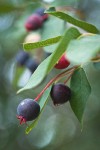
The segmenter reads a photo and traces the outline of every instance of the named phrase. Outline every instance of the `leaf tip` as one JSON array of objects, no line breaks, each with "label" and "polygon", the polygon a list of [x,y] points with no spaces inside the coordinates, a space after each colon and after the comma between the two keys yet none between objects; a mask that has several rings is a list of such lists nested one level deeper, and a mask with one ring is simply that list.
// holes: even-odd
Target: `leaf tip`
[{"label": "leaf tip", "polygon": [[44,13],[47,13],[56,11],[55,7],[50,7],[50,8],[44,11]]},{"label": "leaf tip", "polygon": [[18,89],[17,94],[18,94],[23,91],[23,88],[19,90]]}]

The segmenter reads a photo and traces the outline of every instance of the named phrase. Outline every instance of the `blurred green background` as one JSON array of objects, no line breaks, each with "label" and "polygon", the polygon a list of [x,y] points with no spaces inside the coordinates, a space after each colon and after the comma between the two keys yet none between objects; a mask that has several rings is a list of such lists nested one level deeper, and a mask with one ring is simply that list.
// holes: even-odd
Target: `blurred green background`
[{"label": "blurred green background", "polygon": [[[41,6],[47,8],[50,6],[56,6],[60,10],[69,11],[70,14],[74,16],[82,19],[95,25],[100,29],[100,0],[54,0],[46,0],[42,1],[36,0],[0,0],[0,150],[41,150],[90,150],[100,150],[100,87],[100,68],[95,66],[91,63],[89,63],[84,66],[89,80],[92,88],[92,93],[86,107],[84,115],[84,124],[82,133],[81,128],[79,123],[77,119],[71,109],[69,103],[62,105],[63,106],[54,107],[50,99],[40,119],[36,128],[32,130],[33,131],[26,136],[25,131],[26,125],[19,126],[19,122],[16,118],[16,108],[20,101],[27,97],[34,98],[45,85],[55,74],[59,72],[54,69],[46,79],[36,88],[32,90],[26,91],[16,96],[16,91],[24,85],[26,81],[23,78],[27,76],[27,81],[29,77],[26,72],[27,72],[26,68],[20,68],[16,65],[15,58],[17,53],[19,49],[22,49],[22,44],[25,38],[29,33],[25,29],[24,25],[26,18],[34,12],[36,8],[41,7]],[[63,33],[65,26],[63,22],[52,17],[48,17],[50,18],[46,21],[41,29],[34,32],[40,34],[43,39]],[[45,51],[53,51],[54,47],[48,47],[43,50],[43,56]],[[50,35],[52,30],[54,31],[52,35]],[[35,53],[31,53],[34,58]],[[19,79],[21,83],[18,84]],[[64,7],[68,5],[70,7]]]}]

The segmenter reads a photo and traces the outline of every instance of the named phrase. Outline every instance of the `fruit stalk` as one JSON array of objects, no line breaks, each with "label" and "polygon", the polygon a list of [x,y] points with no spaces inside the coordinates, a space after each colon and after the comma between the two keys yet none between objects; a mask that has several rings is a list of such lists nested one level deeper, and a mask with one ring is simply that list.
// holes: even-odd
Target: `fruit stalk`
[{"label": "fruit stalk", "polygon": [[73,72],[73,68],[74,70],[78,67],[80,66],[75,66],[71,68],[70,68],[67,70],[59,74],[48,82],[48,83],[45,87],[40,93],[41,94],[37,94],[39,95],[35,98],[35,101],[39,101],[38,100],[49,86],[52,84],[54,84],[52,83],[60,79],[66,75]]}]

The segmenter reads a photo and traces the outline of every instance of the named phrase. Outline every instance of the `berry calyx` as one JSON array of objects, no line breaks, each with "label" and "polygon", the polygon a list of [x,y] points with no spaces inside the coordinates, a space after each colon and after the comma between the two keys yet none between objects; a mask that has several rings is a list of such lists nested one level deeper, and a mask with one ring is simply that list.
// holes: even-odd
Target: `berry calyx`
[{"label": "berry calyx", "polygon": [[29,58],[30,57],[28,53],[22,50],[21,50],[17,53],[16,57],[16,61],[18,65],[23,66],[25,63]]},{"label": "berry calyx", "polygon": [[58,84],[53,85],[51,90],[50,95],[54,104],[55,105],[62,104],[66,102],[71,99],[71,91],[69,87],[61,83],[56,83]]},{"label": "berry calyx", "polygon": [[20,121],[20,124],[25,123],[28,121],[31,121],[35,119],[39,116],[40,111],[40,107],[38,103],[34,100],[28,98],[26,99],[25,99],[22,101],[21,102],[18,106],[17,109],[17,117]]},{"label": "berry calyx", "polygon": [[42,17],[43,21],[46,21],[48,18],[48,14],[46,14],[44,13],[45,9],[43,8],[39,8],[37,9],[36,9],[35,13],[36,13]]},{"label": "berry calyx", "polygon": [[56,69],[63,69],[67,68],[70,64],[70,63],[65,56],[65,55],[64,53],[58,62],[55,66]]},{"label": "berry calyx", "polygon": [[43,20],[40,15],[36,14],[32,14],[27,20],[25,24],[25,27],[27,31],[36,30],[42,27],[43,21]]}]

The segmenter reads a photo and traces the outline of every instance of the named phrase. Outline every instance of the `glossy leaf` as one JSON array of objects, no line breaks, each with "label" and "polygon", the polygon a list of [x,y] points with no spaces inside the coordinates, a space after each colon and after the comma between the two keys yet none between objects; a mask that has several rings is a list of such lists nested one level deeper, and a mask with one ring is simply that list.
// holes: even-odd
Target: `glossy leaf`
[{"label": "glossy leaf", "polygon": [[59,18],[60,19],[61,19],[70,23],[85,30],[92,33],[99,33],[99,30],[93,25],[89,23],[83,21],[75,18],[71,16],[70,15],[59,11],[55,11],[55,8],[52,7],[47,10],[45,12]]},{"label": "glossy leaf", "polygon": [[52,38],[38,42],[32,43],[25,43],[23,44],[23,48],[26,50],[31,50],[36,48],[48,46],[56,43],[59,42],[60,38],[61,40],[61,36],[57,36],[57,37]]},{"label": "glossy leaf", "polygon": [[42,62],[35,71],[34,73],[29,80],[25,87],[19,90],[18,93],[22,91],[36,87],[43,79],[52,69],[56,63],[60,58],[61,56],[65,51],[68,45],[71,40],[76,38],[80,36],[80,35],[79,31],[75,28],[71,28],[67,30],[66,30],[65,34],[64,34],[59,43],[59,44],[55,50],[54,53],[53,53]]},{"label": "glossy leaf", "polygon": [[86,103],[88,99],[91,92],[91,88],[87,78],[84,70],[82,69],[84,68],[78,68],[74,73],[72,76],[71,81],[71,85],[70,87],[72,91],[72,96],[70,102],[72,109],[74,112],[79,121],[82,123],[83,119],[83,115],[86,105]]},{"label": "glossy leaf", "polygon": [[80,39],[78,39],[71,41],[69,45],[67,50],[67,54],[66,54],[68,59],[73,62],[78,64],[83,63],[84,63],[90,60],[94,57],[95,57],[95,56],[99,51],[100,53],[100,35],[93,35],[95,36],[90,36],[84,37]]},{"label": "glossy leaf", "polygon": [[41,109],[40,114],[37,119],[30,124],[26,129],[26,134],[27,134],[35,127],[36,127],[37,124],[40,118],[41,114],[43,111],[47,103],[50,91],[51,91],[51,87],[49,87],[44,93],[42,97],[39,102],[40,107]]}]

